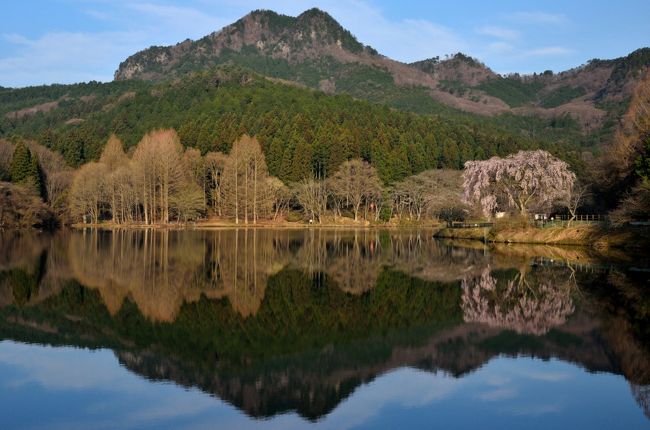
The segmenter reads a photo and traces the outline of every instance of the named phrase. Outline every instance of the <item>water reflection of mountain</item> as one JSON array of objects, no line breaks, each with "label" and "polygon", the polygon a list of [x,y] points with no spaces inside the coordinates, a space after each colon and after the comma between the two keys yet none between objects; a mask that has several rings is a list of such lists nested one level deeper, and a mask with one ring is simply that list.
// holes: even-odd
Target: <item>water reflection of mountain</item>
[{"label": "water reflection of mountain", "polygon": [[[646,403],[650,372],[647,353],[648,319],[647,279],[625,271],[577,272],[570,267],[531,267],[529,255],[512,248],[496,252],[435,242],[428,234],[363,231],[226,230],[209,232],[142,231],[67,233],[54,236],[23,237],[5,236],[0,239],[0,332],[3,338],[51,344],[112,348],[123,366],[148,378],[170,380],[182,385],[198,387],[236,405],[250,415],[260,417],[293,410],[313,420],[329,412],[362,383],[396,367],[410,366],[432,371],[444,371],[460,377],[500,354],[556,358],[577,363],[590,370],[624,374],[640,404]],[[552,248],[553,258],[561,258],[564,251]],[[589,260],[570,251],[566,258]]]}]

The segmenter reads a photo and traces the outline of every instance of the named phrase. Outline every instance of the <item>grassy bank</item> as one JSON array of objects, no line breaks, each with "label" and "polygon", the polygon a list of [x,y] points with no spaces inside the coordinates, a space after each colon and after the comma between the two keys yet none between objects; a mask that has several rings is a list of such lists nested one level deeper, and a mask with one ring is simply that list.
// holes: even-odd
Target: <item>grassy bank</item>
[{"label": "grassy bank", "polygon": [[595,224],[585,224],[571,227],[562,227],[540,228],[529,226],[497,226],[490,228],[459,228],[455,229],[445,228],[438,231],[434,236],[442,238],[465,239],[480,240],[485,242],[566,245],[592,246],[598,248],[650,248],[650,232],[648,228],[638,227],[609,228]]}]

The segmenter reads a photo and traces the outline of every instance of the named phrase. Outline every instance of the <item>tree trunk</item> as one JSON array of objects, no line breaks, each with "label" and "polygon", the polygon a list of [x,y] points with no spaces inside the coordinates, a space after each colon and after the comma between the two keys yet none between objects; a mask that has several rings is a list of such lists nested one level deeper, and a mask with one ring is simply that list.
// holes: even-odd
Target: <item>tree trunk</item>
[{"label": "tree trunk", "polygon": [[257,159],[255,159],[254,164],[254,175],[253,179],[254,183],[253,204],[253,223],[256,224],[257,220]]}]

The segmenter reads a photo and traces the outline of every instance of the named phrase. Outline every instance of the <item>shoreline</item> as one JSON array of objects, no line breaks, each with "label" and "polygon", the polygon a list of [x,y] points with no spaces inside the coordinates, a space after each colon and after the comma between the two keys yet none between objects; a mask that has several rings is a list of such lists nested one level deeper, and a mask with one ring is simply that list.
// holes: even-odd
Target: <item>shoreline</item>
[{"label": "shoreline", "polygon": [[606,249],[611,248],[628,249],[650,248],[650,229],[642,227],[636,228],[631,227],[609,228],[593,225],[584,225],[582,226],[541,228],[533,227],[501,228],[466,228],[460,229],[442,228],[434,233],[434,237],[459,240],[477,240],[485,243],[566,246],[578,246],[596,249]]},{"label": "shoreline", "polygon": [[157,229],[180,230],[205,230],[228,229],[301,229],[369,229],[423,229],[439,231],[444,228],[444,224],[434,223],[385,223],[363,222],[332,223],[332,222],[310,224],[302,222],[269,222],[247,223],[221,222],[207,221],[209,222],[187,223],[153,224],[148,225],[137,223],[126,224],[102,223],[92,224],[74,223],[65,227],[80,230],[91,228],[104,229],[108,230],[121,229]]},{"label": "shoreline", "polygon": [[607,248],[626,249],[650,249],[650,227],[629,227],[610,228],[593,224],[568,227],[557,227],[541,228],[529,226],[504,227],[450,228],[445,224],[430,222],[379,223],[371,222],[329,222],[310,224],[302,222],[279,222],[237,223],[226,221],[208,221],[195,223],[178,223],[145,225],[140,223],[122,224],[115,224],[108,222],[93,224],[74,223],[62,227],[77,230],[93,229],[110,230],[200,230],[261,229],[317,230],[321,229],[342,230],[425,230],[436,238],[445,239],[478,241],[487,244],[515,244],[565,246],[576,246],[602,250]]}]

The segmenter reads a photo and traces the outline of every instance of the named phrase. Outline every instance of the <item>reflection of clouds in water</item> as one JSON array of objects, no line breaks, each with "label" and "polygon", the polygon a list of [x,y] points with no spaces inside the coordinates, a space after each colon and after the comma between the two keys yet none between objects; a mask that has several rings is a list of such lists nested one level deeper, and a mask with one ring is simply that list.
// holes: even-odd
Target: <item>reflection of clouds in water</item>
[{"label": "reflection of clouds in water", "polygon": [[36,383],[48,389],[56,389],[79,390],[94,388],[106,390],[120,390],[133,387],[132,382],[134,378],[123,370],[113,365],[116,361],[112,352],[107,350],[94,351],[82,350],[74,348],[54,348],[22,344],[4,340],[0,345],[0,363],[18,369],[16,378],[8,383],[14,386]]},{"label": "reflection of clouds in water", "polygon": [[571,384],[572,372],[585,372],[577,367],[554,361],[549,362],[533,359],[496,358],[477,371],[457,379],[443,373],[430,373],[414,369],[405,368],[383,375],[371,383],[361,387],[344,403],[318,424],[325,428],[350,428],[358,426],[369,425],[375,417],[381,415],[383,409],[396,407],[406,409],[431,408],[434,414],[442,418],[448,413],[453,414],[451,404],[465,404],[468,409],[477,408],[482,404],[499,414],[514,416],[529,416],[533,417],[561,412],[565,409],[564,399],[558,397],[553,391],[543,392],[540,385],[550,383]]},{"label": "reflection of clouds in water", "polygon": [[[153,383],[127,373],[108,352],[68,348],[57,348],[2,342],[0,346],[0,364],[27,374],[25,381],[39,383],[49,391],[74,390],[88,392],[87,403],[82,400],[75,405],[75,413],[64,417],[68,422],[47,421],[47,429],[162,428],[235,428],[242,430],[251,428],[284,429],[311,427],[333,429],[343,429],[376,424],[383,416],[399,413],[409,424],[410,415],[443,420],[458,419],[459,410],[477,411],[476,417],[488,418],[492,415],[522,417],[527,420],[540,420],[544,417],[552,417],[584,403],[584,377],[596,383],[591,388],[602,402],[606,392],[615,391],[626,383],[620,379],[615,386],[607,375],[590,374],[576,366],[553,360],[549,362],[526,358],[496,358],[474,372],[455,378],[444,373],[432,373],[410,368],[403,368],[380,376],[355,390],[348,399],[320,421],[311,423],[291,412],[263,420],[253,419],[214,398],[170,384]],[[82,380],[83,384],[70,384],[71,375]],[[94,390],[102,392],[102,402],[97,402]],[[641,397],[647,396],[647,387],[640,387]],[[41,367],[44,361],[52,362],[49,367]],[[27,387],[33,394],[40,391]],[[34,401],[40,401],[36,394]]]},{"label": "reflection of clouds in water", "polygon": [[563,409],[562,405],[558,404],[550,403],[552,404],[530,404],[504,409],[513,415],[520,416],[536,416],[543,415],[551,413],[560,413]]},{"label": "reflection of clouds in water", "polygon": [[528,371],[520,376],[535,380],[547,382],[559,382],[564,381],[571,378],[570,374],[566,372],[552,372],[532,371]]},{"label": "reflection of clouds in water", "polygon": [[489,391],[485,391],[481,392],[477,395],[478,400],[489,401],[499,401],[508,399],[513,398],[518,394],[516,389],[511,388],[500,388]]},{"label": "reflection of clouds in water", "polygon": [[353,395],[350,400],[339,407],[320,424],[327,428],[337,428],[341,429],[350,428],[360,425],[379,414],[382,409],[391,405],[395,405],[407,408],[423,407],[447,398],[457,392],[463,384],[463,380],[454,378],[443,373],[431,373],[409,368],[403,368],[384,375],[367,385],[360,387]]},{"label": "reflection of clouds in water", "polygon": [[220,403],[213,398],[204,395],[196,396],[186,396],[179,393],[172,397],[168,397],[157,403],[141,409],[129,415],[127,420],[137,422],[146,422],[172,418],[188,415],[197,415],[215,407],[215,404],[220,406]]},{"label": "reflection of clouds in water", "polygon": [[91,429],[136,428],[142,425],[150,425],[156,421],[203,414],[211,409],[224,409],[224,404],[220,401],[197,391],[182,389],[173,384],[153,383],[136,376],[119,365],[112,352],[107,350],[94,351],[67,347],[51,347],[23,344],[4,340],[0,345],[0,366],[6,366],[10,368],[11,379],[2,381],[2,385],[7,389],[17,389],[30,384],[38,384],[48,392],[78,391],[90,394],[94,391],[102,392],[102,401],[90,400],[97,397],[89,394],[89,404],[78,404],[79,410],[86,414],[85,418],[76,413],[69,418],[74,421],[47,422],[46,429]]}]

